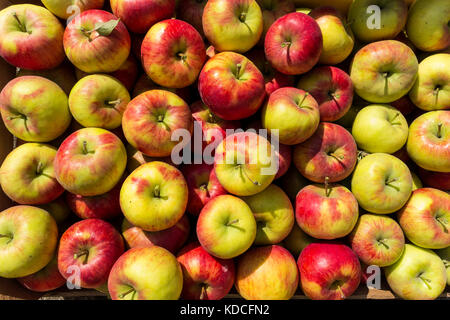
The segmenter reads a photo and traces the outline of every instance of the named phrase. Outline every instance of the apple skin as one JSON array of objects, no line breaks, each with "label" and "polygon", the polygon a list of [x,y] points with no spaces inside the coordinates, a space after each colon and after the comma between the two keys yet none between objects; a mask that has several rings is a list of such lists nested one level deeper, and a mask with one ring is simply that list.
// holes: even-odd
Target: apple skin
[{"label": "apple skin", "polygon": [[343,180],[351,174],[356,164],[357,149],[355,141],[349,132],[337,124],[322,122],[312,137],[294,148],[293,157],[293,163],[304,177],[314,182],[323,183],[328,176],[330,182],[335,182]]},{"label": "apple skin", "polygon": [[128,142],[134,147],[146,155],[154,157],[163,157],[170,156],[173,148],[178,144],[178,141],[173,141],[171,138],[173,130],[185,129],[192,133],[193,127],[192,115],[188,106],[185,101],[175,94],[171,92],[163,90],[151,90],[143,93],[130,101],[123,115],[122,122],[122,126],[124,134]]},{"label": "apple skin", "polygon": [[242,200],[236,197],[229,195],[222,195],[214,198],[205,205],[198,218],[196,230],[198,239],[203,248],[209,253],[217,258],[226,259],[231,259],[247,251],[255,240],[257,228],[255,219],[249,206]]},{"label": "apple skin", "polygon": [[124,219],[122,223],[122,235],[128,248],[142,247],[157,246],[162,247],[174,254],[182,247],[189,237],[190,227],[189,219],[184,215],[174,226],[164,230],[152,232],[146,231],[131,224],[128,220]]},{"label": "apple skin", "polygon": [[[112,269],[108,281],[108,290],[111,296],[112,300],[177,300],[182,292],[183,280],[182,269],[175,256],[165,249],[157,246],[148,247],[134,248],[129,250],[125,253],[117,260]],[[148,270],[153,270],[149,275]]]},{"label": "apple skin", "polygon": [[58,229],[55,221],[51,215],[46,211],[42,209],[30,206],[19,205],[8,208],[0,213],[0,248],[0,276],[4,278],[15,278],[27,276],[37,272],[46,266],[51,260],[54,254],[57,245]]},{"label": "apple skin", "polygon": [[196,80],[201,70],[206,59],[206,53],[203,39],[196,29],[186,22],[176,19],[169,19],[157,23],[150,28],[145,37],[142,43],[141,50],[141,59],[144,70],[154,82],[164,87],[177,88],[183,88],[193,84]]},{"label": "apple skin", "polygon": [[450,28],[448,25],[450,8],[450,4],[446,1],[434,0],[416,0],[410,8],[406,28],[408,37],[416,47],[423,51],[436,51],[444,49],[450,46]]},{"label": "apple skin", "polygon": [[425,185],[426,186],[437,189],[445,191],[450,191],[450,172],[445,173],[441,172],[435,172],[426,170],[419,167],[417,172],[421,180]]},{"label": "apple skin", "polygon": [[240,295],[247,300],[289,300],[295,293],[298,287],[299,280],[299,276],[295,260],[288,250],[278,245],[272,245],[270,246],[256,247],[251,249],[240,257],[237,262],[236,281],[235,286]]},{"label": "apple skin", "polygon": [[414,120],[410,126],[408,139],[406,147],[409,157],[419,166],[426,170],[446,173],[450,172],[450,129],[450,111],[439,110],[425,113]]},{"label": "apple skin", "polygon": [[356,255],[348,246],[338,243],[313,243],[307,246],[301,253],[297,262],[300,273],[300,282],[302,290],[310,299],[317,300],[342,300],[352,295],[359,285],[361,277],[361,265]]},{"label": "apple skin", "polygon": [[[13,66],[20,68],[35,70],[51,69],[57,67],[64,59],[64,51],[62,45],[63,34],[64,30],[63,27],[56,17],[43,7],[30,4],[21,4],[17,5],[12,5],[0,11],[0,56]],[[24,25],[18,24],[17,19],[21,21]],[[21,28],[25,29],[23,32]]]},{"label": "apple skin", "polygon": [[176,17],[181,20],[185,21],[192,25],[204,38],[204,33],[202,23],[202,18],[205,6],[208,1],[206,0],[185,0],[180,2],[179,1],[176,11]]},{"label": "apple skin", "polygon": [[450,195],[443,191],[431,188],[421,188],[414,191],[405,206],[397,213],[398,220],[407,238],[414,244],[423,248],[434,249],[441,249],[450,246],[450,234],[447,232],[450,227]]},{"label": "apple skin", "polygon": [[198,89],[202,100],[211,110],[216,115],[225,120],[237,120],[250,117],[259,109],[265,97],[265,83],[263,75],[255,65],[247,58],[239,54],[232,52],[224,52],[215,55],[207,61],[200,74],[198,81]]},{"label": "apple skin", "polygon": [[[71,117],[68,106],[68,100],[67,96],[61,88],[55,83],[45,78],[37,76],[23,76],[14,79],[7,83],[0,93],[0,110],[3,121],[7,129],[14,135],[20,139],[29,142],[47,142],[55,139],[63,133],[70,125]],[[44,104],[47,108],[41,108]]]},{"label": "apple skin", "polygon": [[449,286],[450,284],[450,245],[449,247],[435,251],[443,261],[446,268],[447,280],[447,286]]},{"label": "apple skin", "polygon": [[320,116],[320,120],[323,121],[333,122],[341,118],[347,113],[351,106],[353,101],[353,85],[349,75],[341,69],[330,66],[324,66],[315,68],[308,73],[302,76],[298,82],[297,87],[310,93],[316,100],[319,106]]},{"label": "apple skin", "polygon": [[146,33],[156,22],[166,19],[170,19],[173,15],[175,11],[175,0],[170,0],[166,1],[158,0],[111,0],[110,3],[113,14],[122,20],[128,30],[134,33]]},{"label": "apple skin", "polygon": [[35,143],[25,143],[12,151],[4,160],[0,168],[0,184],[3,191],[6,195],[14,201],[20,204],[36,205],[48,203],[58,198],[64,191],[62,187],[55,178],[53,162],[56,156],[57,150],[53,146]]},{"label": "apple skin", "polygon": [[73,18],[66,28],[64,34],[63,42],[66,55],[72,64],[79,69],[88,73],[105,73],[116,71],[127,59],[130,52],[131,42],[129,34],[124,24],[120,20],[109,36],[102,36],[96,31],[90,33],[86,35],[82,28],[88,31],[92,30],[97,23],[101,24],[113,20],[118,20],[115,16],[109,12],[102,10],[87,10]]},{"label": "apple skin", "polygon": [[446,53],[441,53],[439,54],[431,55],[420,62],[419,66],[417,79],[409,94],[411,101],[419,108],[426,111],[450,109],[450,74],[447,72],[450,68],[450,54]]},{"label": "apple skin", "polygon": [[303,249],[309,245],[317,240],[311,237],[306,233],[295,223],[289,235],[284,239],[283,243],[283,247],[289,250],[294,257],[298,258]]},{"label": "apple skin", "polygon": [[114,134],[106,130],[98,128],[84,128],[73,133],[63,141],[58,150],[54,163],[56,179],[69,192],[83,196],[96,196],[109,192],[118,183],[121,178],[126,166],[127,157],[125,147],[119,138]]},{"label": "apple skin", "polygon": [[292,162],[292,150],[291,146],[286,145],[282,144],[279,144],[279,146],[278,150],[275,150],[275,154],[278,159],[278,170],[276,175],[274,179],[278,179],[287,173],[288,170]]},{"label": "apple skin", "polygon": [[349,238],[352,250],[356,253],[361,261],[367,265],[376,265],[382,267],[391,265],[397,261],[401,256],[403,252],[405,243],[405,238],[402,230],[399,224],[393,219],[389,217],[373,214],[362,214],[359,219]]},{"label": "apple skin", "polygon": [[206,5],[203,12],[202,21],[203,29],[206,37],[216,50],[221,51],[234,51],[240,53],[245,53],[258,43],[263,31],[263,18],[261,9],[255,0],[209,0]]},{"label": "apple skin", "polygon": [[46,8],[56,16],[60,18],[65,20],[70,18],[76,13],[75,9],[70,6],[76,6],[80,10],[79,13],[92,9],[101,9],[104,4],[104,0],[82,0],[84,1],[76,0],[42,0],[42,2]]},{"label": "apple skin", "polygon": [[217,258],[211,255],[197,242],[192,242],[185,247],[177,254],[177,259],[181,266],[183,273],[183,290],[180,297],[184,300],[219,300],[225,297],[229,292],[233,286],[235,279],[235,266],[232,259],[227,260]]},{"label": "apple skin", "polygon": [[295,11],[296,8],[292,0],[256,0],[261,9],[263,18],[263,31],[260,40],[258,44],[263,46],[266,34],[271,25],[278,19],[287,14]]},{"label": "apple skin", "polygon": [[418,61],[413,51],[406,45],[401,42],[394,40],[385,40],[371,43],[365,46],[356,53],[353,59],[350,70],[350,74],[354,87],[356,93],[365,100],[376,103],[389,103],[397,100],[409,92],[413,86],[417,77],[418,67]]},{"label": "apple skin", "polygon": [[298,12],[294,12],[286,15],[280,18],[271,26],[267,32],[264,46],[267,59],[271,63],[274,68],[283,73],[290,75],[296,75],[304,73],[312,69],[314,65],[318,62],[321,54],[323,45],[322,34],[319,26],[315,20],[308,15]]},{"label": "apple skin", "polygon": [[444,264],[437,254],[430,250],[418,247],[411,244],[406,244],[404,252],[398,261],[392,265],[384,268],[386,279],[390,287],[399,298],[410,300],[434,300],[444,291],[446,284],[446,272]]}]

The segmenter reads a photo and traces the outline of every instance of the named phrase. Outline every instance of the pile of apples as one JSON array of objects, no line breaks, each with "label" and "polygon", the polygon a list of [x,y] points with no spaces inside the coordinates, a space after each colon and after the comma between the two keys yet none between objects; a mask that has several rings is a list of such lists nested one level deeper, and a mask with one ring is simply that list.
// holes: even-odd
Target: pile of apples
[{"label": "pile of apples", "polygon": [[[0,11],[0,56],[18,69],[16,77],[4,86],[0,94],[0,111],[4,125],[15,138],[15,147],[0,166],[0,188],[15,204],[0,213],[0,277],[16,279],[29,290],[45,292],[64,286],[95,288],[116,299],[222,299],[234,288],[244,299],[290,299],[299,290],[312,299],[346,299],[367,279],[376,266],[396,296],[406,299],[436,299],[450,282],[450,1],[446,0],[338,0],[334,1],[302,0],[112,0],[42,0],[43,6],[28,4],[12,5]],[[174,160],[182,152],[182,163]]]}]

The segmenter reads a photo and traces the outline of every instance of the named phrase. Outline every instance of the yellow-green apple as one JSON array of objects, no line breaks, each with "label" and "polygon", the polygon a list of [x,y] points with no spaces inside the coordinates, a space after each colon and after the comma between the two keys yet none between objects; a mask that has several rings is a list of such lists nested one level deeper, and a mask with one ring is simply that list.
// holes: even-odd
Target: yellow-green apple
[{"label": "yellow-green apple", "polygon": [[418,189],[423,188],[423,185],[419,177],[413,172],[411,172],[412,178],[412,191],[414,191]]},{"label": "yellow-green apple", "polygon": [[54,201],[44,204],[36,206],[40,208],[50,213],[50,214],[55,220],[58,226],[62,225],[71,215],[71,211],[69,207],[66,203],[63,196],[60,197]]},{"label": "yellow-green apple", "polygon": [[238,196],[248,196],[256,194],[262,191],[270,185],[274,179],[278,170],[278,161],[275,156],[273,149],[275,149],[267,139],[260,135],[250,131],[236,133],[228,136],[218,145],[215,152],[214,165],[216,175],[220,183],[228,192]]},{"label": "yellow-green apple", "polygon": [[75,223],[66,230],[61,237],[58,252],[58,268],[63,277],[70,280],[71,276],[75,273],[79,276],[80,286],[84,288],[95,288],[101,286],[107,281],[111,268],[124,251],[124,245],[123,240],[119,232],[109,223],[99,219],[87,219]]},{"label": "yellow-green apple", "polygon": [[295,223],[289,235],[284,239],[283,244],[284,247],[289,250],[294,257],[298,258],[302,250],[311,243],[312,243],[316,240],[307,234]]},{"label": "yellow-green apple", "polygon": [[278,19],[287,14],[295,11],[295,6],[292,0],[256,0],[261,9],[263,18],[263,31],[260,39],[259,44],[263,46],[266,34],[271,25]]},{"label": "yellow-green apple", "polygon": [[292,162],[292,150],[291,146],[282,144],[279,144],[278,150],[275,150],[275,155],[278,160],[278,170],[275,179],[277,179],[285,175],[287,172]]},{"label": "yellow-green apple", "polygon": [[336,8],[345,16],[347,15],[348,9],[353,0],[294,0],[294,2],[297,8],[314,8],[322,6],[331,6]]},{"label": "yellow-green apple", "polygon": [[217,177],[214,169],[214,165],[204,164],[188,164],[183,167],[182,171],[187,183],[189,191],[189,198],[187,208],[187,212],[197,217],[204,206],[204,205],[216,196],[227,194],[227,192],[220,183]]},{"label": "yellow-green apple", "polygon": [[187,103],[191,103],[194,97],[191,91],[191,87],[181,88],[165,88],[156,84],[149,78],[147,74],[144,73],[138,78],[134,87],[131,92],[132,92],[132,97],[134,98],[143,93],[147,91],[157,89],[166,90],[171,92],[177,95],[181,98]]},{"label": "yellow-green apple", "polygon": [[174,226],[164,230],[151,232],[142,229],[133,225],[126,219],[123,220],[121,228],[123,237],[128,248],[142,247],[157,246],[162,247],[174,254],[181,248],[189,237],[190,227],[189,219],[185,214]]},{"label": "yellow-green apple", "polygon": [[294,224],[294,210],[288,197],[284,191],[279,187],[273,184],[263,191],[255,195],[241,198],[247,203],[253,213],[257,226],[256,237],[254,243],[256,245],[264,245],[277,244],[283,241],[288,236],[292,229]]},{"label": "yellow-green apple", "polygon": [[297,262],[300,273],[300,282],[302,290],[310,299],[317,300],[342,300],[352,295],[359,285],[361,277],[361,266],[357,256],[348,246],[338,243],[321,242],[319,243],[313,243],[307,246],[301,253]]},{"label": "yellow-green apple", "polygon": [[173,166],[173,162],[171,161],[171,157],[162,157],[164,158],[156,157],[151,157],[147,156],[141,152],[136,149],[128,143],[126,143],[127,154],[128,158],[127,165],[127,171],[131,173],[141,165],[152,161],[160,161],[165,162]]},{"label": "yellow-green apple", "polygon": [[[117,260],[112,269],[108,281],[108,290],[113,300],[177,300],[182,292],[183,280],[183,275],[181,267],[175,256],[165,249],[157,246],[148,247],[134,248],[129,250],[125,253]],[[148,270],[152,270],[149,274]]]},{"label": "yellow-green apple", "polygon": [[319,124],[318,128],[311,138],[296,146],[293,153],[293,162],[303,176],[312,181],[320,183],[324,183],[327,176],[330,182],[340,181],[348,177],[352,172],[356,164],[357,156],[357,148],[354,139],[348,131],[337,124],[323,122]]},{"label": "yellow-green apple", "polygon": [[401,42],[394,40],[386,40],[371,43],[365,46],[356,53],[353,59],[350,70],[350,74],[356,93],[365,100],[376,103],[388,103],[397,100],[409,92],[413,86],[417,77],[418,67],[418,61],[413,51],[406,45]]},{"label": "yellow-green apple", "polygon": [[432,188],[421,188],[414,191],[406,204],[397,214],[398,220],[407,238],[414,244],[423,248],[434,249],[441,249],[450,246],[450,234],[448,229],[450,229],[450,195],[443,191]]},{"label": "yellow-green apple", "polygon": [[419,167],[417,171],[420,178],[426,186],[438,189],[445,191],[450,191],[450,172],[435,172],[426,170]]},{"label": "yellow-green apple", "polygon": [[428,111],[444,109],[450,109],[450,75],[448,71],[450,68],[450,54],[446,53],[441,53],[439,54],[431,55],[420,62],[419,66],[417,79],[409,94],[411,101],[418,107],[423,110]]},{"label": "yellow-green apple", "polygon": [[237,262],[235,287],[240,295],[247,300],[289,300],[295,293],[298,287],[299,277],[295,259],[285,248],[277,245],[257,247],[251,249],[240,257]]},{"label": "yellow-green apple", "polygon": [[286,173],[280,180],[280,184],[282,188],[286,193],[289,197],[292,202],[295,202],[297,193],[304,187],[311,183],[304,177],[301,174],[295,166],[296,165],[291,165]]},{"label": "yellow-green apple", "polygon": [[336,184],[328,184],[327,179],[324,185],[310,185],[305,187],[298,192],[296,199],[296,206],[295,213],[296,221],[300,228],[309,235],[317,239],[323,239],[330,240],[344,237],[352,231],[358,219],[359,212],[358,207],[358,203],[355,197],[346,187]]},{"label": "yellow-green apple", "polygon": [[450,172],[450,111],[446,110],[438,110],[425,113],[414,120],[410,126],[408,139],[406,147],[409,157],[419,166],[427,170],[446,173]]},{"label": "yellow-green apple", "polygon": [[192,25],[203,37],[204,33],[202,23],[202,18],[205,5],[209,1],[205,0],[186,0],[179,2],[176,11],[176,17],[181,20],[185,21]]},{"label": "yellow-green apple", "polygon": [[346,22],[346,20],[342,14],[335,7],[327,6],[323,6],[315,9],[310,12],[309,15],[316,20],[321,30],[323,38],[323,49],[318,62],[322,64],[334,65],[343,62],[352,52],[354,45],[354,37],[350,27]]},{"label": "yellow-green apple", "polygon": [[297,87],[306,91],[312,95],[316,100],[319,106],[320,116],[320,120],[332,122],[341,118],[347,113],[351,106],[353,101],[353,85],[349,75],[344,71],[338,68],[330,66],[324,66],[315,68],[301,77],[297,85]]},{"label": "yellow-green apple", "polygon": [[61,88],[55,83],[45,78],[38,76],[23,76],[11,80],[2,90],[0,94],[0,110],[3,121],[8,130],[14,135],[22,140],[32,142],[47,142],[57,138],[69,127],[71,119],[68,104],[68,100],[67,96]]},{"label": "yellow-green apple", "polygon": [[127,156],[125,148],[120,139],[114,134],[104,129],[96,128],[85,128],[77,131],[68,136],[59,147],[54,163],[56,177],[59,183],[68,191],[72,193],[84,196],[94,196],[103,194],[109,192],[118,183],[121,178],[126,166]]},{"label": "yellow-green apple", "polygon": [[255,65],[248,59],[242,55],[232,52],[224,52],[215,55],[207,61],[200,74],[198,82],[198,89],[202,100],[211,110],[215,114],[221,118],[227,120],[237,120],[247,118],[255,113],[260,108],[265,96],[265,83],[263,75]]},{"label": "yellow-green apple", "polygon": [[359,111],[352,125],[352,134],[359,148],[370,153],[387,153],[391,154],[401,149],[406,143],[408,136],[408,124],[405,118],[399,110],[389,105],[376,104],[367,106]]},{"label": "yellow-green apple", "polygon": [[182,217],[186,209],[188,200],[188,187],[185,179],[181,172],[175,167],[163,162],[158,161],[154,161],[145,164],[139,167],[128,176],[122,186],[120,194],[120,205],[124,215],[130,223],[147,231],[159,231],[167,229],[174,226]]},{"label": "yellow-green apple", "polygon": [[173,88],[183,88],[193,84],[196,80],[201,70],[206,59],[206,53],[203,39],[196,29],[186,22],[176,19],[169,19],[157,23],[150,28],[145,37],[142,43],[141,50],[141,59],[144,70],[153,81],[161,86]]},{"label": "yellow-green apple", "polygon": [[192,242],[185,247],[177,254],[177,259],[181,266],[183,273],[183,289],[180,297],[185,300],[219,300],[225,297],[229,292],[233,286],[235,279],[235,266],[232,259],[223,259],[217,258],[211,255],[197,242]]},{"label": "yellow-green apple", "polygon": [[367,265],[376,265],[382,267],[391,265],[397,261],[401,256],[404,250],[405,240],[403,232],[399,224],[392,218],[385,216],[373,214],[362,214],[359,219],[349,238],[352,249],[358,256],[361,261]]},{"label": "yellow-green apple", "polygon": [[[296,12],[300,12],[308,15],[312,10],[311,8],[299,7],[301,8],[296,8]],[[295,0],[294,1],[295,3]]]},{"label": "yellow-green apple", "polygon": [[447,282],[447,286],[450,286],[450,245],[449,247],[435,251],[439,256],[442,260],[446,268]]},{"label": "yellow-green apple", "polygon": [[87,10],[73,18],[66,28],[64,34],[63,42],[66,55],[72,64],[79,69],[88,73],[105,73],[116,71],[128,58],[130,51],[131,42],[129,34],[125,26],[119,19],[109,12],[101,10]]},{"label": "yellow-green apple", "polygon": [[409,168],[399,159],[392,155],[381,153],[375,153],[366,156],[359,161],[353,173],[351,184],[351,190],[362,208],[372,213],[383,214],[392,213],[402,208],[410,197],[412,190],[412,177]]},{"label": "yellow-green apple", "polygon": [[[348,21],[357,39],[363,42],[371,42],[388,39],[393,39],[402,31],[406,24],[408,12],[408,8],[406,2],[403,0],[354,0],[350,7],[348,14]],[[373,9],[375,5],[378,10]]]},{"label": "yellow-green apple", "polygon": [[449,24],[450,18],[450,4],[448,1],[436,0],[416,0],[410,8],[406,28],[408,37],[416,47],[423,51],[436,51],[448,48],[450,45],[450,28]]},{"label": "yellow-green apple", "polygon": [[314,133],[318,127],[320,120],[320,115],[318,103],[311,94],[303,90],[291,87],[284,87],[277,90],[270,95],[261,112],[262,125],[272,134],[275,129],[277,132],[278,138],[280,143],[288,145],[296,145],[310,138]]},{"label": "yellow-green apple", "polygon": [[0,276],[4,278],[15,278],[27,276],[39,271],[49,263],[54,255],[57,244],[58,231],[56,223],[52,216],[46,211],[36,207],[20,205],[12,207],[0,212]]},{"label": "yellow-green apple", "polygon": [[312,69],[314,65],[318,62],[321,54],[323,45],[322,34],[319,26],[315,20],[308,15],[298,12],[294,12],[286,15],[278,19],[269,29],[266,34],[264,46],[267,59],[276,70],[289,75],[296,75],[304,73]]},{"label": "yellow-green apple", "polygon": [[436,253],[431,250],[418,247],[411,244],[406,244],[404,252],[398,261],[392,265],[384,268],[386,279],[390,287],[396,295],[403,299],[412,300],[433,300],[439,297],[446,287],[446,270],[443,262]]},{"label": "yellow-green apple", "polygon": [[[175,9],[175,0],[111,0],[110,3],[113,14],[122,20],[128,30],[134,33],[145,33],[157,22],[165,19],[169,19],[174,15]],[[164,41],[164,40],[161,36],[161,40]]]},{"label": "yellow-green apple", "polygon": [[222,195],[214,198],[205,205],[200,214],[197,223],[196,231],[198,239],[203,248],[213,256],[224,259],[231,259],[243,253],[248,250],[255,240],[257,227],[255,219],[249,206],[242,200],[234,196],[228,195]]},{"label": "yellow-green apple", "polygon": [[122,119],[122,128],[127,141],[134,147],[146,155],[156,157],[163,157],[170,156],[173,148],[178,144],[178,141],[172,139],[173,132],[177,130],[186,130],[192,133],[193,127],[193,123],[191,111],[185,101],[175,94],[165,90],[151,90],[143,93],[131,100],[127,106]]},{"label": "yellow-green apple", "polygon": [[55,15],[60,18],[65,20],[69,19],[75,15],[87,10],[94,9],[101,9],[104,4],[104,0],[42,0],[42,2],[47,9]]},{"label": "yellow-green apple", "polygon": [[55,173],[53,164],[57,151],[53,146],[35,143],[26,143],[14,149],[4,160],[0,168],[0,184],[3,191],[6,195],[14,201],[20,204],[36,205],[48,203],[58,198],[64,191],[62,187],[55,178]]},{"label": "yellow-green apple", "polygon": [[21,4],[17,5],[12,5],[0,11],[0,56],[15,67],[34,70],[51,69],[61,64],[64,58],[63,41],[63,27],[56,17],[43,7],[30,4]]},{"label": "yellow-green apple", "polygon": [[114,129],[120,126],[122,121],[122,116],[130,100],[129,92],[121,82],[115,78],[107,75],[96,74],[84,77],[75,84],[70,93],[68,103],[72,115],[83,127],[95,127],[107,129]]},{"label": "yellow-green apple", "polygon": [[263,30],[263,18],[261,9],[255,0],[209,0],[204,9],[202,19],[202,24],[205,35],[208,40],[214,47],[217,51],[233,51],[243,53],[248,51],[257,44],[261,37]]}]

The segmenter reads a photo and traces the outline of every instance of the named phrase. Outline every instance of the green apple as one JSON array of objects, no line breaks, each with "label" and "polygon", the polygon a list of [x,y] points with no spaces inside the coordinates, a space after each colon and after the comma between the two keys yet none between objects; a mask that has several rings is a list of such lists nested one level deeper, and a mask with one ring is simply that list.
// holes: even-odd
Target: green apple
[{"label": "green apple", "polygon": [[292,230],[288,236],[284,239],[283,243],[285,248],[289,250],[293,256],[298,258],[302,250],[307,246],[317,240],[313,238],[307,234],[295,223]]},{"label": "green apple", "polygon": [[447,280],[447,285],[450,286],[450,245],[449,247],[442,249],[437,250],[435,251],[443,261],[446,268]]}]

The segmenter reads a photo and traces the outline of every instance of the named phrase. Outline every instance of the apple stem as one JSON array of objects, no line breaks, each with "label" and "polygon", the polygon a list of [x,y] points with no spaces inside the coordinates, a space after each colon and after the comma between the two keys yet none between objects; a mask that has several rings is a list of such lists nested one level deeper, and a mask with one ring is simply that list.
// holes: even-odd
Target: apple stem
[{"label": "apple stem", "polygon": [[325,177],[325,182],[324,180],[325,187],[325,191],[326,197],[329,197],[331,193],[332,189],[329,184],[329,177],[327,177],[329,176]]},{"label": "apple stem", "polygon": [[396,114],[392,120],[390,121],[392,125],[401,125],[401,123],[399,122],[394,122],[394,120],[396,120],[400,114],[398,113],[396,113]]},{"label": "apple stem", "polygon": [[245,12],[241,12],[239,18],[239,19],[241,22],[245,22],[247,13]]},{"label": "apple stem", "polygon": [[210,123],[217,123],[217,120],[215,115],[211,112],[209,112],[208,115],[208,119]]},{"label": "apple stem", "polygon": [[442,128],[442,123],[439,123],[438,126],[437,137],[440,138],[442,137],[442,132],[441,134]]},{"label": "apple stem", "polygon": [[157,198],[161,197],[160,196],[160,186],[158,185],[156,185],[153,191],[154,196]]},{"label": "apple stem", "polygon": [[201,289],[200,300],[205,300],[207,297],[206,285],[204,284],[202,284]]},{"label": "apple stem", "polygon": [[431,283],[431,280],[424,278],[420,275],[419,277],[424,283],[427,287],[427,288],[431,290],[432,289],[429,283],[430,281]]},{"label": "apple stem", "polygon": [[12,12],[14,13],[12,14],[14,18],[15,18],[19,25],[19,27],[22,32],[27,32],[25,33],[31,34],[31,31],[28,31],[26,28],[25,24],[22,23],[18,17],[17,13],[16,12]]},{"label": "apple stem", "polygon": [[87,141],[83,141],[83,152],[84,154],[88,154],[89,152],[87,146]]},{"label": "apple stem", "polygon": [[0,238],[7,238],[12,239],[12,237],[8,235],[0,234]]},{"label": "apple stem", "polygon": [[339,156],[334,153],[331,153],[328,155],[334,158],[339,162],[343,162],[341,161],[345,158],[341,155],[342,156]]},{"label": "apple stem", "polygon": [[376,241],[380,242],[379,243],[383,245],[386,249],[390,249],[390,247],[385,243],[383,239],[380,239]]},{"label": "apple stem", "polygon": [[444,221],[441,221],[441,218],[439,217],[435,219],[442,225],[440,226],[442,226],[445,233],[448,233],[448,230],[446,226],[447,221],[444,218]]},{"label": "apple stem", "polygon": [[229,222],[227,222],[226,226],[230,226],[240,221],[238,220],[240,219],[236,219],[234,220],[233,220]]},{"label": "apple stem", "polygon": [[288,47],[289,49],[292,43],[291,41],[285,41],[281,44],[282,48]]},{"label": "apple stem", "polygon": [[443,259],[444,266],[447,268],[450,267],[450,261],[449,261],[445,259]]},{"label": "apple stem", "polygon": [[385,186],[386,185],[392,188],[393,188],[398,191],[400,191],[400,188],[396,186],[391,184],[393,182],[397,181],[397,179],[391,179],[393,180],[389,180],[385,182]]},{"label": "apple stem", "polygon": [[80,252],[82,253],[75,253],[74,255],[74,259],[77,259],[84,256],[83,264],[86,264],[89,256],[89,250],[85,250],[87,249],[84,250]]},{"label": "apple stem", "polygon": [[302,108],[302,105],[306,98],[309,94],[310,93],[306,92],[301,101],[297,104],[299,108]]},{"label": "apple stem", "polygon": [[240,77],[240,73],[242,65],[239,63],[236,65],[236,72],[235,76],[238,80]]},{"label": "apple stem", "polygon": [[345,299],[346,297],[342,290],[340,285],[337,285],[337,289],[339,292],[341,296],[341,299]]},{"label": "apple stem", "polygon": [[121,102],[121,99],[117,99],[117,100],[108,101],[105,103],[109,106],[110,106],[115,109]]},{"label": "apple stem", "polygon": [[119,294],[118,297],[122,299],[126,296],[131,293],[133,293],[133,298],[136,291],[134,288],[132,288],[126,292]]},{"label": "apple stem", "polygon": [[250,178],[245,169],[246,168],[241,165],[239,165],[239,166],[244,174],[254,185],[258,186],[262,185],[257,181],[254,181]]},{"label": "apple stem", "polygon": [[433,94],[434,96],[435,94],[435,106],[437,105],[438,101],[439,91],[440,93],[441,88],[442,87],[438,86],[434,89]]},{"label": "apple stem", "polygon": [[36,175],[40,175],[41,174],[43,170],[43,166],[42,162],[39,162],[36,169]]}]

